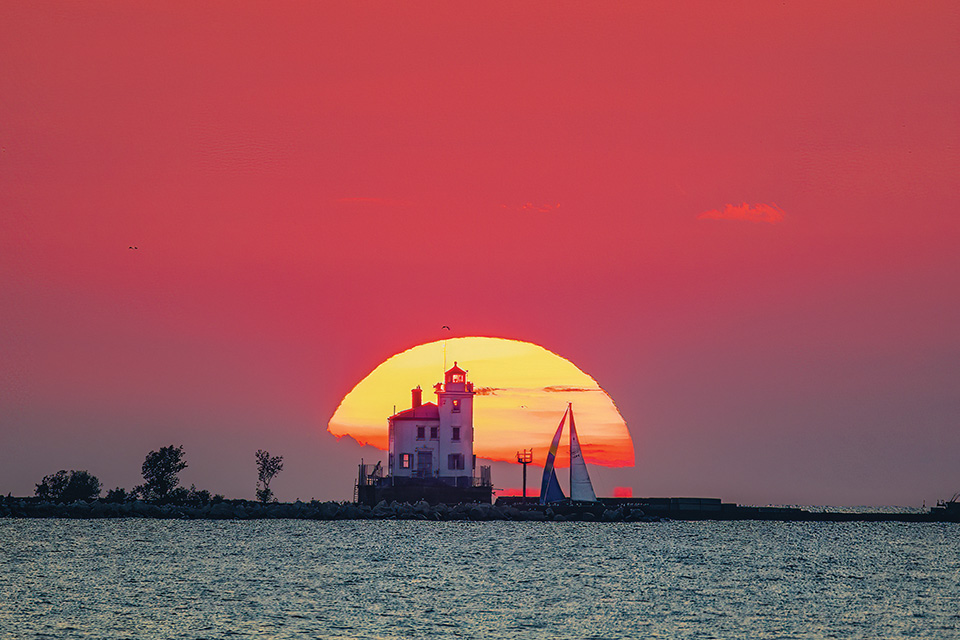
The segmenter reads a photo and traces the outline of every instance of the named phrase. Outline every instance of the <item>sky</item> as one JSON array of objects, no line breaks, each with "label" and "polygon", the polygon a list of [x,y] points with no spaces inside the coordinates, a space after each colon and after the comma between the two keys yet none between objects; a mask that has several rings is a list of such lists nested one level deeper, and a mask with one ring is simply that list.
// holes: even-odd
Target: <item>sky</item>
[{"label": "sky", "polygon": [[[97,3],[7,2],[0,9],[0,494],[29,495],[43,476],[61,469],[88,469],[108,487],[139,485],[142,458],[163,445],[184,445],[188,466],[180,481],[233,497],[254,497],[256,449],[284,456],[284,470],[270,485],[280,499],[351,499],[357,463],[379,452],[327,433],[326,424],[349,391],[392,355],[446,336],[489,336],[532,342],[573,363],[611,396],[630,431],[636,463],[593,481],[641,496],[708,496],[748,504],[927,504],[960,490],[960,295],[958,195],[960,120],[960,10],[953,2],[523,3]],[[520,486],[520,465],[496,464],[493,483],[504,489]]]}]

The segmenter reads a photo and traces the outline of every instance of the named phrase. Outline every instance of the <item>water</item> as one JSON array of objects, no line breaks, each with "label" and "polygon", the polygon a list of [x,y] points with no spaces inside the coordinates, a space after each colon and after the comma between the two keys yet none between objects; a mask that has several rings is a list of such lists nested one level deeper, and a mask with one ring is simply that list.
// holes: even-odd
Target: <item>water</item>
[{"label": "water", "polygon": [[742,522],[586,523],[371,521],[301,521],[29,520],[0,519],[0,638],[461,638],[960,638],[960,524]]}]

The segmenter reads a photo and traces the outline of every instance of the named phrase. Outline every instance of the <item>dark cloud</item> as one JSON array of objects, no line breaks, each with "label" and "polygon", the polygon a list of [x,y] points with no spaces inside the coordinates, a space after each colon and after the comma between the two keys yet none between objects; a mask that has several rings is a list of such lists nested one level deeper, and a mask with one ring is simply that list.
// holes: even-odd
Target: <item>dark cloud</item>
[{"label": "dark cloud", "polygon": [[475,395],[488,396],[497,395],[496,391],[500,391],[504,390],[500,388],[488,387],[480,387],[474,389]]},{"label": "dark cloud", "polygon": [[571,392],[587,392],[596,391],[597,389],[582,388],[578,387],[562,386],[551,386],[547,387],[544,387],[542,391],[554,393]]}]

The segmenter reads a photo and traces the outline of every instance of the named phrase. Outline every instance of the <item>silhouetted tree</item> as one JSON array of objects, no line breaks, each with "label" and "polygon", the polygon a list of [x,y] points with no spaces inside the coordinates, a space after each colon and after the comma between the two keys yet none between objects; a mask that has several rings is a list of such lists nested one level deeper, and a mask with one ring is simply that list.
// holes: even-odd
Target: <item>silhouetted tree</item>
[{"label": "silhouetted tree", "polygon": [[60,469],[57,473],[45,476],[40,483],[36,485],[35,491],[35,495],[40,498],[50,500],[59,500],[69,481],[69,477],[68,472]]},{"label": "silhouetted tree", "polygon": [[178,473],[188,466],[183,460],[184,455],[183,446],[175,447],[171,445],[149,453],[146,457],[142,467],[142,473],[145,483],[134,490],[145,499],[162,500],[166,499],[179,483]]},{"label": "silhouetted tree", "polygon": [[273,496],[272,492],[269,488],[269,483],[283,468],[282,456],[271,457],[267,451],[259,450],[255,454],[257,463],[258,473],[258,483],[256,493],[258,500],[263,503],[269,502]]},{"label": "silhouetted tree", "polygon": [[75,471],[60,470],[55,474],[45,476],[40,484],[36,485],[35,494],[41,498],[62,502],[73,502],[79,500],[91,500],[99,497],[101,490],[100,480],[85,470]]},{"label": "silhouetted tree", "polygon": [[92,500],[98,498],[101,492],[101,484],[98,478],[94,476],[84,469],[80,471],[72,471],[69,482],[63,494],[62,499],[67,502],[72,502],[78,500]]}]

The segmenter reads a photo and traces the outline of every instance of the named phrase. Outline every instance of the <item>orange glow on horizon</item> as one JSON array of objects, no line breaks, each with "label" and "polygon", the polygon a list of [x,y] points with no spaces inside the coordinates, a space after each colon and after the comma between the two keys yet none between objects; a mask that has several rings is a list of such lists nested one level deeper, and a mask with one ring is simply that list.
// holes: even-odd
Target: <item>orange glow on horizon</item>
[{"label": "orange glow on horizon", "polygon": [[[612,400],[591,377],[567,360],[535,344],[499,338],[481,337],[462,337],[445,341],[447,369],[456,361],[465,369],[478,394],[474,403],[475,451],[476,457],[515,463],[517,450],[534,448],[534,465],[543,465],[547,449],[568,402],[573,402],[579,436],[585,460],[589,463],[612,467],[634,466],[634,447],[628,428]],[[387,418],[396,410],[401,411],[411,406],[410,390],[419,385],[424,391],[423,401],[429,403],[432,386],[443,378],[444,340],[420,345],[389,358],[361,381],[342,401],[328,424],[328,431],[336,437],[348,436],[383,450],[387,449]],[[556,465],[562,467],[570,464],[566,432]]]},{"label": "orange glow on horizon", "polygon": [[[523,497],[523,492],[521,487],[510,487],[512,488],[497,489],[496,492],[497,497]],[[535,488],[527,487],[526,498],[539,498],[539,487]]]}]

